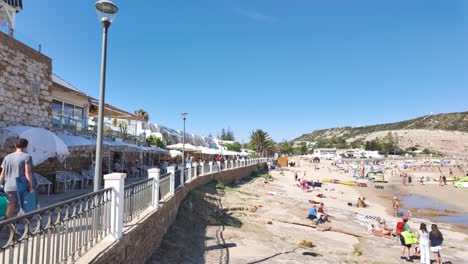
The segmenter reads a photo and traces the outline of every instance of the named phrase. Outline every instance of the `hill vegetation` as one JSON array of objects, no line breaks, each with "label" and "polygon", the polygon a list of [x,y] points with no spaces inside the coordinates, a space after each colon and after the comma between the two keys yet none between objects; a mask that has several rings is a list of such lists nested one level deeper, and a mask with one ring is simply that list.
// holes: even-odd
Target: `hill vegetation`
[{"label": "hill vegetation", "polygon": [[[439,154],[447,152],[448,146],[453,143],[460,146],[461,152],[466,152],[466,132],[468,132],[468,112],[460,112],[458,113],[453,113],[430,115],[400,122],[358,127],[345,127],[317,130],[294,139],[293,141],[307,141],[316,142],[314,148],[320,148],[335,147],[340,149],[349,148],[363,148],[367,150],[377,150],[383,154],[403,154],[420,150],[427,154]],[[437,143],[438,137],[444,138]]]},{"label": "hill vegetation", "polygon": [[304,134],[292,141],[311,141],[316,142],[325,139],[336,139],[338,142],[341,138],[345,140],[362,136],[372,133],[382,131],[386,131],[410,129],[419,129],[438,130],[455,131],[468,132],[468,111],[466,112],[452,113],[432,115],[429,115],[413,119],[399,122],[358,127],[346,127],[326,129],[313,131],[312,133]]}]

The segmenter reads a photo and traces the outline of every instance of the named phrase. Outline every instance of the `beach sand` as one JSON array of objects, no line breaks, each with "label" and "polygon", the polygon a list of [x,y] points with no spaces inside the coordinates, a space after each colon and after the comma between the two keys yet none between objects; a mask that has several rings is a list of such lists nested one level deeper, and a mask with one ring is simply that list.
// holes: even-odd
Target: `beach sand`
[{"label": "beach sand", "polygon": [[[327,179],[334,178],[344,180],[352,178],[333,169],[329,161],[318,164],[320,168],[317,172],[309,162],[302,162],[300,167],[286,169],[282,174],[278,171],[271,171],[274,180],[265,184],[263,178],[256,178],[222,189],[209,185],[193,191],[182,205],[175,223],[166,236],[160,248],[154,256],[150,263],[229,263],[400,263],[400,245],[396,238],[383,237],[367,233],[366,228],[371,221],[365,216],[378,216],[387,220],[388,226],[395,227],[400,218],[391,217],[391,198],[398,187],[399,175],[391,179],[389,184],[384,184],[384,190],[327,183],[311,192],[303,192],[294,182],[294,170],[298,170],[301,178],[305,170],[308,179]],[[438,223],[445,237],[444,248],[442,255],[444,261],[455,263],[463,263],[468,257],[468,236],[449,225]],[[331,215],[330,222],[316,226],[306,218],[311,204],[307,202],[314,198],[318,193],[322,193],[326,212]],[[371,206],[365,208],[348,207],[348,202],[355,203],[358,197],[366,196],[367,203]],[[439,186],[416,186],[403,186],[412,192],[422,192]],[[412,229],[417,229],[421,221],[432,223],[428,220],[412,217],[409,222]],[[432,198],[452,191],[447,187],[441,187],[441,192],[429,191]]]}]

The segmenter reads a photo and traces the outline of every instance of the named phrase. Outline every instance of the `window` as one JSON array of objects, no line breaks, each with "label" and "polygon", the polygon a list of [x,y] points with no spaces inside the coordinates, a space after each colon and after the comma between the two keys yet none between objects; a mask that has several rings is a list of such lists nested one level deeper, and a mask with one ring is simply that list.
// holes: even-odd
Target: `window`
[{"label": "window", "polygon": [[53,100],[52,105],[52,111],[55,113],[61,113],[62,111],[62,102],[55,100]]},{"label": "window", "polygon": [[62,107],[62,102],[54,100],[53,99],[52,106],[52,114],[53,118],[52,122],[54,126],[56,126],[60,125],[61,121]]},{"label": "window", "polygon": [[74,105],[65,103],[64,106],[63,114],[68,117],[73,117],[74,115]]},{"label": "window", "polygon": [[74,113],[74,118],[77,119],[83,119],[83,112],[84,114],[83,108],[75,106]]}]

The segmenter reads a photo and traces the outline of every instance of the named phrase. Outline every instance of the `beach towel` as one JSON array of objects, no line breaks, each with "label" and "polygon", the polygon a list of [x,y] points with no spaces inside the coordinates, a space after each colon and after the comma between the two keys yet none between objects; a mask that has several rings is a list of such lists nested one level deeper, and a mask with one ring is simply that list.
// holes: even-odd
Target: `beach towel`
[{"label": "beach towel", "polygon": [[38,199],[36,179],[35,180],[34,174],[32,179],[33,181],[34,190],[33,192],[29,192],[29,183],[25,176],[17,177],[16,180],[17,188],[18,202],[22,213],[27,213],[36,210],[38,207]]}]

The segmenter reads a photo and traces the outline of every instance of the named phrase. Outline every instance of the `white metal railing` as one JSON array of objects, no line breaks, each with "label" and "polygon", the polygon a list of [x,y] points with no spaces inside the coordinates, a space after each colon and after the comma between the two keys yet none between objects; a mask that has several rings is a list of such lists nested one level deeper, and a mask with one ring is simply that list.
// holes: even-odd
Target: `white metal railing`
[{"label": "white metal railing", "polygon": [[[194,169],[186,169],[187,176],[181,176],[183,170],[177,170],[173,167],[168,167],[168,173],[160,175],[160,169],[148,169],[148,178],[124,187],[125,173],[115,173],[104,175],[105,189],[85,195],[17,217],[0,222],[0,231],[9,233],[7,237],[0,236],[0,263],[73,263],[105,237],[111,234],[116,240],[121,239],[124,225],[138,219],[142,212],[151,207],[158,208],[163,201],[183,188],[185,182],[214,173],[218,173],[217,165],[200,163],[192,165]],[[245,159],[227,162],[221,171],[241,168],[267,162],[265,158]],[[176,188],[176,175],[181,179],[180,188]]]}]

